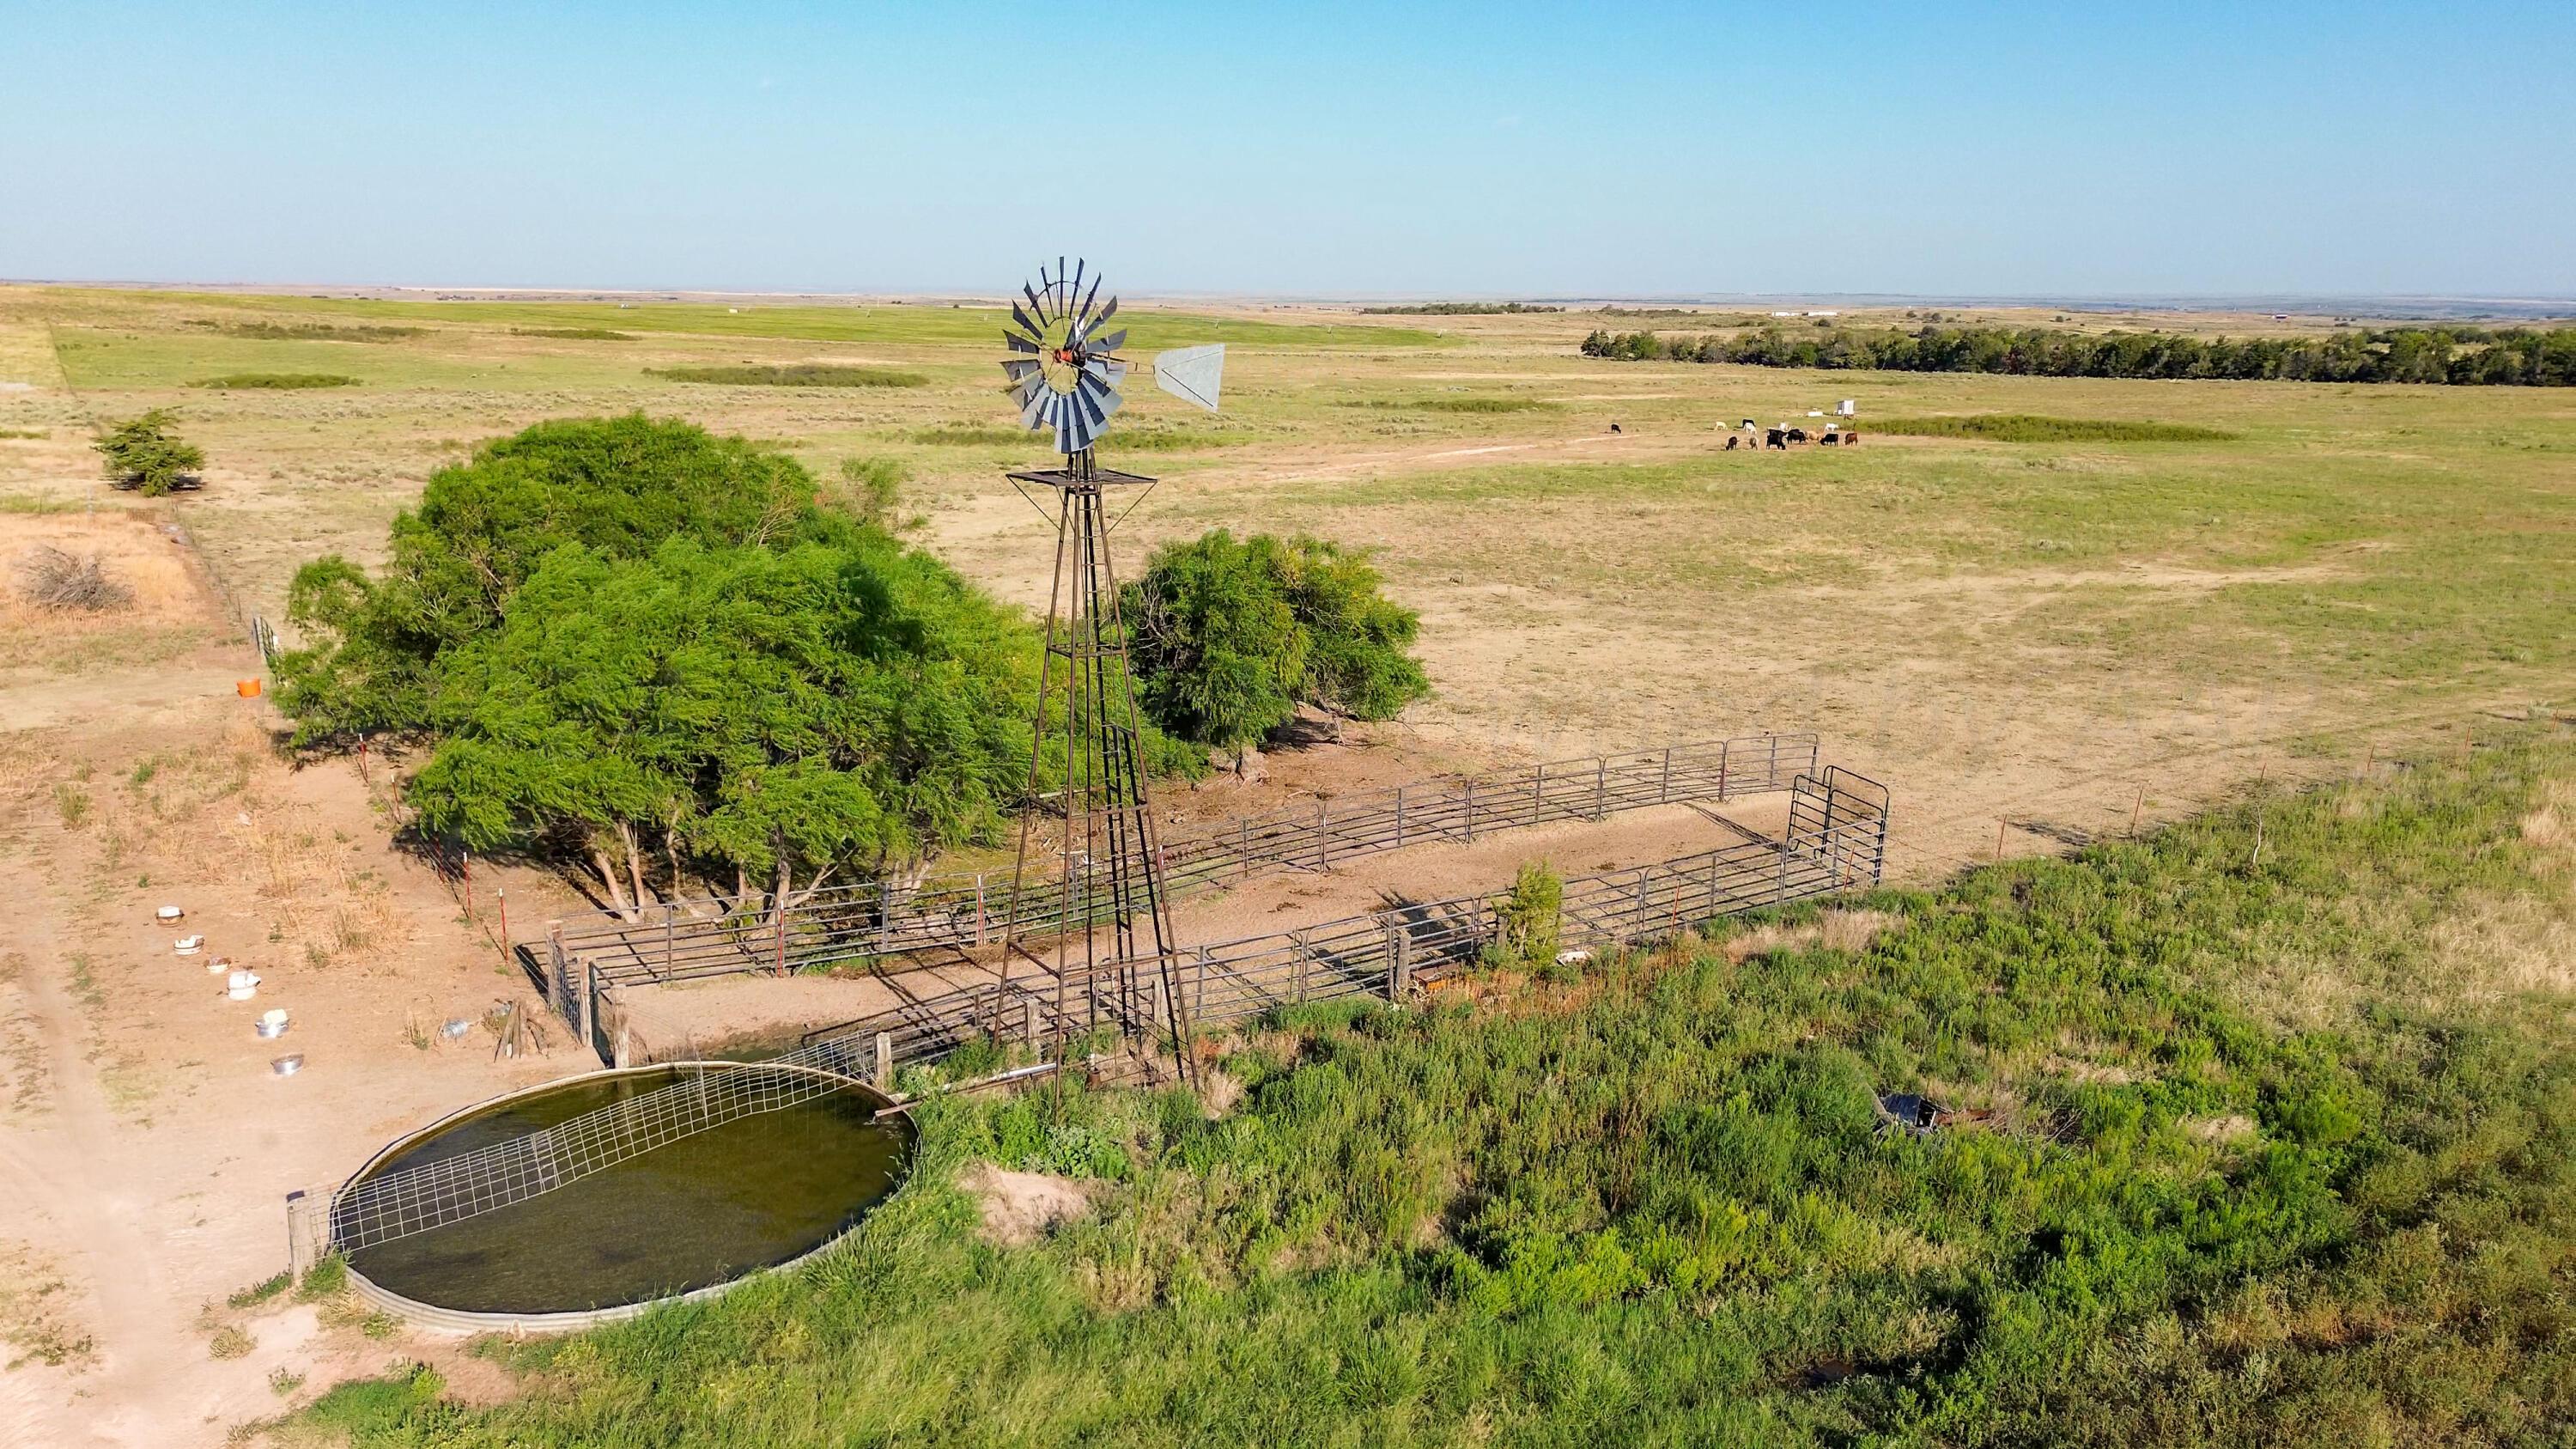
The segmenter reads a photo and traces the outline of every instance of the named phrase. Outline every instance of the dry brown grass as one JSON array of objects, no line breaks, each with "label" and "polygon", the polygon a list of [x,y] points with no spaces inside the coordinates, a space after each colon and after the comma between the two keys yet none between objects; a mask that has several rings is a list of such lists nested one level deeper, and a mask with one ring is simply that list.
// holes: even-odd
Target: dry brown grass
[{"label": "dry brown grass", "polygon": [[0,1341],[9,1348],[4,1370],[13,1374],[32,1364],[69,1368],[76,1373],[93,1365],[96,1359],[95,1342],[78,1322],[70,1284],[50,1257],[23,1243],[0,1241]]},{"label": "dry brown grass", "polygon": [[121,609],[133,603],[133,591],[108,567],[102,553],[77,554],[48,545],[38,545],[21,558],[20,591],[29,602],[46,609],[95,613]]},{"label": "dry brown grass", "polygon": [[210,749],[159,754],[139,763],[116,789],[99,792],[102,845],[111,863],[187,862],[191,874],[252,896],[270,925],[269,946],[282,957],[318,968],[400,948],[410,940],[410,928],[383,876],[360,863],[360,843],[324,824],[320,810],[292,796],[289,770],[264,731],[246,719],[236,719]]},{"label": "dry brown grass", "polygon": [[161,533],[140,511],[104,510],[87,514],[0,514],[0,556],[22,565],[48,551],[78,560],[91,560],[128,595],[123,606],[102,610],[52,608],[17,588],[0,595],[0,670],[84,671],[114,662],[144,662],[167,657],[208,637],[216,613],[181,544]]},{"label": "dry brown grass", "polygon": [[2576,781],[2561,779],[2543,783],[2531,810],[2518,821],[2518,837],[2530,854],[2531,888],[2504,896],[2480,895],[2435,927],[2430,937],[2437,961],[2467,999],[2489,1001],[2521,992],[2567,993],[2576,990]]},{"label": "dry brown grass", "polygon": [[1726,939],[1723,949],[1730,962],[1740,963],[1756,956],[1786,949],[1825,949],[1849,952],[1865,950],[1881,935],[1900,923],[1900,918],[1886,912],[1871,910],[1828,910],[1813,921],[1799,924],[1767,923]]}]

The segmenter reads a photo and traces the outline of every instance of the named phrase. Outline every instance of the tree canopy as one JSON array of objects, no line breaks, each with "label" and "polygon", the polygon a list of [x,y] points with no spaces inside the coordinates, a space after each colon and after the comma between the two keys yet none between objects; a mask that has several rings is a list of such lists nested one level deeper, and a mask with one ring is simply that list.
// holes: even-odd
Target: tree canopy
[{"label": "tree canopy", "polygon": [[1131,624],[1140,703],[1158,726],[1187,740],[1240,753],[1289,720],[1301,703],[1360,719],[1387,719],[1430,691],[1427,676],[1409,651],[1418,633],[1418,615],[1383,597],[1380,577],[1364,555],[1305,535],[1286,540],[1257,534],[1239,541],[1223,529],[1155,552],[1142,578],[1127,586],[1121,605]]},{"label": "tree canopy", "polygon": [[306,746],[344,743],[363,734],[423,735],[434,725],[436,664],[442,653],[493,628],[507,602],[541,560],[565,545],[580,545],[606,558],[642,558],[676,537],[713,545],[772,546],[851,534],[849,524],[812,507],[816,481],[794,458],[677,422],[635,416],[546,422],[480,448],[469,461],[434,473],[417,510],[399,514],[392,525],[389,562],[373,579],[341,555],[327,556],[301,568],[290,585],[288,615],[310,646],[280,657],[280,705],[298,721],[297,742]]},{"label": "tree canopy", "polygon": [[548,555],[515,594],[495,630],[458,648],[444,665],[435,721],[441,740],[410,789],[425,822],[480,849],[568,828],[580,832],[612,889],[621,873],[639,898],[650,852],[727,864],[786,892],[841,863],[911,858],[930,845],[994,836],[1028,777],[1028,633],[929,557],[869,537],[854,543],[805,542],[780,551],[673,539],[648,559],[613,559],[574,543]]},{"label": "tree canopy", "polygon": [[[475,847],[578,845],[619,901],[642,901],[657,856],[673,880],[729,872],[746,893],[755,879],[789,902],[844,864],[870,869],[954,843],[995,839],[1028,782],[1039,639],[1026,622],[882,527],[818,507],[815,479],[794,459],[684,424],[629,418],[548,423],[483,449],[432,479],[420,509],[395,521],[390,563],[376,576],[341,557],[319,559],[296,575],[291,615],[308,642],[279,660],[280,704],[298,721],[298,742],[324,748],[378,730],[431,747],[407,791],[425,826]],[[1149,764],[1174,764],[1171,741],[1148,738]],[[1060,772],[1062,761],[1041,761],[1041,785]]]},{"label": "tree canopy", "polygon": [[103,456],[103,473],[116,488],[140,491],[144,496],[157,497],[201,485],[195,471],[205,465],[203,450],[181,439],[172,430],[173,414],[167,409],[153,409],[114,426],[92,445]]}]

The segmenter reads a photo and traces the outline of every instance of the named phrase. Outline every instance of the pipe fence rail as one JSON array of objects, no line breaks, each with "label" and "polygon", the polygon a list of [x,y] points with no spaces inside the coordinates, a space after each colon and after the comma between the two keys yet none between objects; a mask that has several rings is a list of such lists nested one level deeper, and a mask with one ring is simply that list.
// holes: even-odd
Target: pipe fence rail
[{"label": "pipe fence rail", "polygon": [[[1783,840],[1752,840],[1638,869],[1566,880],[1560,903],[1560,940],[1567,948],[1607,949],[1671,936],[1694,924],[1878,883],[1883,875],[1888,796],[1882,785],[1837,767],[1793,780],[1792,826]],[[1200,1029],[1241,1024],[1284,1007],[1365,994],[1393,1001],[1481,959],[1500,934],[1498,909],[1508,897],[1497,893],[1412,904],[1336,921],[1210,944],[1177,954],[1171,975],[1192,1023]],[[1128,960],[1067,976],[1060,999],[1052,977],[964,988],[807,1033],[805,1043],[880,1041],[879,1057],[897,1066],[933,1065],[974,1043],[1015,1041],[1041,1053],[1049,1041],[1109,1027],[1151,1036],[1167,1030],[1171,1015],[1157,962]]]},{"label": "pipe fence rail", "polygon": [[[1499,774],[1382,787],[1287,810],[1245,816],[1163,845],[1165,878],[1174,892],[1215,887],[1281,869],[1328,869],[1338,862],[1433,841],[1472,843],[1482,833],[1569,820],[1599,820],[1619,811],[1779,792],[1817,768],[1817,735],[1771,734],[1535,765]],[[978,872],[822,888],[792,902],[785,911],[711,897],[646,908],[638,921],[607,912],[551,923],[544,940],[520,945],[568,1023],[592,1037],[591,999],[599,989],[764,971],[776,973],[946,949],[967,950],[998,943],[1009,929],[1059,927],[1067,921],[1066,881],[1053,877],[1014,891],[1008,872]],[[1105,896],[1093,878],[1078,893],[1085,903]],[[1092,926],[1107,917],[1091,907]]]},{"label": "pipe fence rail", "polygon": [[[901,1068],[936,1066],[972,1045],[1023,1045],[1042,1061],[1051,1042],[1085,1041],[1102,1029],[1149,1040],[1168,1032],[1178,991],[1197,1030],[1238,1025],[1296,1005],[1365,995],[1399,1003],[1439,979],[1475,964],[1500,937],[1505,892],[1398,906],[1390,910],[1201,946],[1171,958],[1113,961],[1065,978],[1026,978],[956,990],[808,1033],[796,1049],[757,1063],[680,1065],[681,1079],[524,1136],[359,1180],[330,1195],[322,1207],[326,1249],[356,1251],[517,1204],[723,1123],[795,1105],[865,1080],[890,1093]],[[1705,921],[1879,883],[1884,860],[1888,796],[1878,783],[1837,768],[1792,777],[1791,825],[1781,840],[1752,840],[1639,869],[1566,880],[1561,896],[1560,939],[1567,948],[1606,949],[1660,939]]]}]

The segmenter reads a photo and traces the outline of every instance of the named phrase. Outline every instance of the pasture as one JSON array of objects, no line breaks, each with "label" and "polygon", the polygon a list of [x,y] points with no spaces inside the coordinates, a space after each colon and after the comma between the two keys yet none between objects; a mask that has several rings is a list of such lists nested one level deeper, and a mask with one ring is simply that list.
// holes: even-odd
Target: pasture
[{"label": "pasture", "polygon": [[[326,1389],[383,1372],[397,1330],[324,1282],[281,1294],[278,1191],[336,1180],[388,1135],[489,1094],[597,1064],[563,1037],[507,1059],[473,1026],[529,992],[497,941],[581,902],[530,863],[480,862],[471,888],[395,842],[396,782],[381,759],[279,759],[232,610],[278,619],[294,569],[323,552],[379,560],[390,518],[479,443],[551,418],[643,411],[793,451],[840,506],[892,504],[907,534],[1010,602],[1041,609],[1053,528],[1001,479],[1045,450],[1009,424],[990,308],[771,300],[337,298],[0,287],[0,556],[48,545],[103,557],[135,592],[131,608],[74,616],[11,602],[0,660],[0,839],[30,902],[0,953],[0,1043],[23,1114],[0,1114],[0,1147],[61,1191],[0,1236],[0,1339],[103,1346],[96,1378],[45,1380],[59,1438],[101,1401],[127,1405],[146,1443],[313,1410],[272,1437],[395,1443],[682,1439],[751,1423],[777,1443],[891,1436],[1002,1443],[1072,1425],[1110,1437],[1325,1440],[1352,1422],[1387,1442],[1558,1442],[1691,1423],[1711,1436],[1972,1438],[1977,1425],[2141,1441],[2193,1414],[2233,1435],[2506,1438],[2553,1411],[2558,1359],[2505,1364],[2496,1345],[2547,1332],[2546,1262],[2494,1223],[2565,1215],[2551,1172],[2472,1173],[2480,1153],[2560,1161],[2566,746],[2531,715],[2566,711],[2576,666],[2576,396],[2568,391],[1860,374],[1583,359],[1595,312],[1401,316],[1267,305],[1131,306],[1136,352],[1226,340],[1226,410],[1213,418],[1134,381],[1103,460],[1163,478],[1117,526],[1120,565],[1208,529],[1312,533],[1374,551],[1392,598],[1419,611],[1432,697],[1334,747],[1273,749],[1268,782],[1214,779],[1157,798],[1184,815],[1275,808],[1448,771],[1779,729],[1819,731],[1827,754],[1894,787],[1893,892],[1863,911],[1788,917],[1562,982],[1496,981],[1497,1010],[1290,1020],[1225,1044],[1232,1115],[1131,1094],[933,1114],[924,1178],[841,1256],[708,1311],[514,1356],[402,1336],[419,1376]],[[1375,909],[1383,897],[1495,890],[1536,853],[1579,875],[1703,849],[1747,821],[1671,812],[1253,884],[1192,909],[1205,940]],[[964,1173],[975,1162],[1095,1178],[1099,1215],[1023,1253],[980,1241]],[[267,975],[312,1066],[287,1083],[151,917],[163,900]],[[203,489],[156,501],[110,491],[89,445],[102,425],[165,406],[206,457]],[[1862,1086],[1924,1087],[2003,1123],[1953,1154],[1877,1146]],[[1860,446],[1723,452],[1740,421],[1810,423],[1852,397]],[[904,1374],[850,1377],[851,1335],[899,1319],[933,1325],[899,1345]],[[782,1023],[842,982],[742,981]],[[2147,938],[2200,943],[2134,979],[2100,965]],[[2036,1362],[2080,1367],[2086,1396],[2034,1394]],[[2440,1041],[2460,1089],[2409,1080]],[[2261,1186],[2274,1219],[2229,1219],[2223,1204]],[[2472,1126],[2461,1093],[2511,1108],[2495,1131]],[[2292,781],[2367,775],[2368,785],[2291,797]],[[2359,1332],[2424,1352],[2338,1353]],[[2424,1291],[2446,1243],[2460,1292]],[[1549,1099],[1570,1072],[1613,1096]],[[978,1407],[924,1425],[965,1383]]]},{"label": "pasture", "polygon": [[[1900,868],[1931,873],[2000,848],[2007,854],[2186,809],[2231,779],[2360,756],[2566,699],[2575,604],[2576,394],[2552,390],[1899,375],[1599,361],[1574,355],[1598,312],[1388,317],[1309,307],[1132,307],[1133,353],[1211,339],[1233,346],[1223,415],[1209,418],[1137,382],[1104,455],[1166,479],[1123,526],[1125,558],[1209,527],[1303,529],[1376,550],[1396,595],[1425,613],[1424,650],[1437,692],[1387,740],[1473,758],[1545,756],[1770,728],[1816,728],[1899,789]],[[44,436],[0,441],[0,498],[61,504],[96,492],[84,438],[95,421],[175,405],[211,463],[184,515],[228,587],[273,617],[294,566],[329,549],[368,559],[428,473],[485,439],[551,416],[645,410],[787,446],[828,478],[849,458],[899,462],[917,538],[1008,599],[1039,606],[1046,526],[998,477],[1044,451],[1007,424],[993,310],[972,305],[280,296],[19,288],[0,291],[0,373],[37,386],[0,393],[0,429]],[[1799,421],[1854,397],[1861,447],[1721,454],[1738,421]],[[356,378],[332,389],[191,387],[238,373]],[[2283,330],[2258,318],[2166,318],[2182,330]],[[1985,310],[1945,321],[2046,324],[2048,315]]]}]

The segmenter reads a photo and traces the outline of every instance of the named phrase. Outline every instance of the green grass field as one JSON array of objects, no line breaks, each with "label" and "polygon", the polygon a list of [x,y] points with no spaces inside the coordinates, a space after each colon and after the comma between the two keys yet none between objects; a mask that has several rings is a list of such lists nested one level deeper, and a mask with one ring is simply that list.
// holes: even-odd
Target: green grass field
[{"label": "green grass field", "polygon": [[[1135,380],[1102,457],[1166,479],[1120,527],[1121,558],[1206,529],[1305,530],[1376,550],[1396,597],[1422,611],[1435,696],[1407,718],[1426,736],[1526,758],[1776,728],[1823,728],[1846,760],[1895,783],[1930,867],[1990,847],[1998,815],[2087,831],[2127,815],[2142,785],[2169,815],[2288,750],[2348,750],[2569,697],[2576,664],[2576,394],[2543,390],[1872,374],[1602,361],[1576,355],[1591,314],[1382,318],[1284,308],[1174,313],[1136,307],[1132,349],[1233,338],[1222,416],[1211,418]],[[899,464],[920,539],[1005,598],[1042,608],[1046,529],[999,475],[1046,461],[1044,445],[1010,425],[994,311],[936,306],[376,300],[0,288],[0,377],[38,385],[0,395],[0,428],[47,436],[0,446],[0,495],[76,501],[100,490],[81,440],[102,421],[172,405],[209,454],[209,487],[185,502],[190,527],[249,606],[276,617],[294,567],[331,549],[369,558],[430,473],[482,441],[546,418],[646,410],[777,444],[829,478],[851,459]],[[1739,421],[1816,423],[1849,396],[1862,447],[1723,453]],[[820,379],[814,368],[919,375],[918,387],[715,386],[653,374]],[[345,374],[360,385],[308,392],[195,389],[188,382],[239,373]]]},{"label": "green grass field", "polygon": [[[1294,1013],[1230,1050],[1244,1102],[1214,1122],[1189,1097],[1099,1093],[926,1107],[916,1179],[839,1249],[721,1300],[558,1341],[490,1349],[521,1375],[522,1397],[483,1409],[448,1403],[431,1373],[338,1388],[303,1423],[361,1446],[1008,1444],[2491,1444],[2548,1442],[2576,1413],[2567,1288],[2576,1267],[2576,1089],[2565,946],[2576,939],[2576,738],[2547,726],[2304,795],[2269,789],[2143,840],[1982,870],[1939,892],[1882,894],[1859,917],[1797,912],[1722,940],[1603,963],[1572,984],[1523,983],[1505,1006]],[[1099,1214],[1027,1249],[987,1246],[954,1176],[972,1160],[1104,1179]],[[1881,1127],[1873,1093],[1906,1090],[1988,1118],[1919,1139]]]}]

